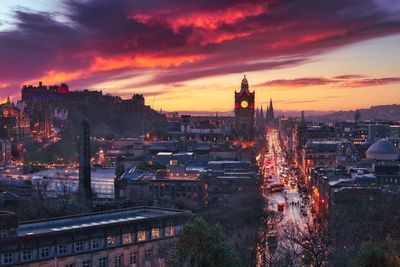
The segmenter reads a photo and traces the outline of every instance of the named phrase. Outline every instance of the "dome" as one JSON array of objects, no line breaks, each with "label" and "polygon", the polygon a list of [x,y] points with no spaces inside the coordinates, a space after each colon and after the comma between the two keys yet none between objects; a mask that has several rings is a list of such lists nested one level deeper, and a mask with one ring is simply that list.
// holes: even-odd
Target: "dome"
[{"label": "dome", "polygon": [[377,142],[370,146],[366,152],[366,159],[385,160],[397,160],[399,159],[400,151],[389,141],[384,139]]}]

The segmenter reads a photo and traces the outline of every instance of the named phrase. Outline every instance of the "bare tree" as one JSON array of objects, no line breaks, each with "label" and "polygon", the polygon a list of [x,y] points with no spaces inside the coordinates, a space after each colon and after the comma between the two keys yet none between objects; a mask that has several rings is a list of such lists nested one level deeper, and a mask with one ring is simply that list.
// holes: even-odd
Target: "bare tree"
[{"label": "bare tree", "polygon": [[260,229],[258,235],[258,252],[260,260],[263,266],[275,266],[275,264],[278,260],[278,256],[275,252],[276,247],[277,249],[278,232],[280,225],[283,220],[283,215],[275,211],[266,208],[263,215]]},{"label": "bare tree", "polygon": [[327,261],[329,256],[332,251],[333,245],[333,241],[332,236],[326,224],[322,223],[320,224],[307,221],[306,223],[300,225],[293,222],[290,222],[284,226],[283,231],[283,237],[289,248],[300,249],[305,256],[309,258],[314,267],[320,267],[324,265]]},{"label": "bare tree", "polygon": [[51,182],[47,179],[41,179],[34,184],[33,188],[35,192],[41,206],[43,207],[44,205],[45,199],[48,198],[50,192]]},{"label": "bare tree", "polygon": [[55,180],[55,184],[54,188],[57,196],[57,198],[61,203],[61,209],[63,210],[68,207],[69,203],[75,193],[76,189],[77,186],[75,181],[68,175],[57,175],[57,179]]}]

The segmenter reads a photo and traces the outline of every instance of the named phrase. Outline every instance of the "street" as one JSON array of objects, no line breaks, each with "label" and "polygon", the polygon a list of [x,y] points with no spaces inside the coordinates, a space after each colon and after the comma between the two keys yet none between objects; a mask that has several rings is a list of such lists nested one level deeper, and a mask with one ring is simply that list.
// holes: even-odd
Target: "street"
[{"label": "street", "polygon": [[[278,131],[272,128],[267,130],[266,139],[266,146],[259,158],[264,180],[261,184],[261,189],[265,198],[266,208],[271,211],[275,211],[282,214],[283,218],[278,227],[269,225],[261,226],[267,229],[267,234],[275,243],[279,236],[285,224],[292,222],[299,225],[303,225],[305,221],[310,215],[307,198],[303,199],[303,194],[299,192],[299,183],[298,185],[299,170],[289,164],[285,157],[278,138]],[[269,240],[261,250],[261,254],[264,253],[264,260],[260,255],[258,266],[269,266],[266,262],[266,255],[271,255],[271,245]],[[274,249],[274,253],[279,253],[279,242]]]},{"label": "street", "polygon": [[[266,170],[264,177],[272,177],[267,181],[266,189],[268,189],[268,185],[273,185],[283,183],[282,191],[271,192],[265,191],[264,195],[271,210],[278,210],[278,204],[283,204],[284,208],[283,213],[285,222],[292,220],[297,223],[303,223],[303,216],[300,209],[302,203],[297,184],[297,177],[291,172],[291,168],[284,157],[278,138],[278,133],[274,128],[267,131],[268,149],[265,155],[263,168]],[[290,203],[297,203],[294,205]]]}]

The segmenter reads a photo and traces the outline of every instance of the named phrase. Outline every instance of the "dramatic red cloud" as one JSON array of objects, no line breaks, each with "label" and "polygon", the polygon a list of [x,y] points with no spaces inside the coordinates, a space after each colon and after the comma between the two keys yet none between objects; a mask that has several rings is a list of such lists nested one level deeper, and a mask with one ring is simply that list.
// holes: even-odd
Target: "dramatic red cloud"
[{"label": "dramatic red cloud", "polygon": [[387,77],[383,78],[379,78],[365,79],[361,79],[345,82],[343,85],[343,87],[355,87],[353,88],[360,87],[364,87],[379,86],[391,84],[396,83],[400,83],[400,77]]},{"label": "dramatic red cloud", "polygon": [[8,87],[8,84],[6,83],[0,83],[0,89],[2,89]]},{"label": "dramatic red cloud", "polygon": [[[19,91],[18,85],[25,81],[43,80],[47,84],[65,82],[73,85],[74,89],[89,88],[105,81],[128,79],[142,74],[142,69],[153,74],[148,80],[134,83],[134,88],[174,83],[219,75],[283,68],[300,65],[310,61],[314,56],[343,46],[378,37],[400,34],[400,18],[389,9],[382,10],[375,0],[295,1],[267,0],[196,0],[190,1],[168,0],[123,0],[119,1],[99,0],[73,1],[61,0],[65,10],[62,21],[50,12],[16,11],[12,19],[15,23],[13,28],[0,34],[0,84],[12,84],[13,86],[2,86],[2,95]],[[366,78],[349,75],[330,79],[317,78],[271,81],[269,85],[292,87],[302,87],[334,84],[345,87],[344,80],[349,81],[348,87],[369,84],[393,83],[395,81],[372,81],[356,84],[352,80]]]},{"label": "dramatic red cloud", "polygon": [[47,71],[43,76],[37,77],[33,79],[28,81],[25,81],[21,84],[36,84],[38,80],[39,81],[44,81],[49,84],[55,84],[64,83],[65,81],[69,81],[77,79],[83,77],[88,72],[81,70],[83,71],[66,72],[62,71],[50,70],[52,71]]},{"label": "dramatic red cloud", "polygon": [[146,55],[140,55],[132,57],[127,56],[119,57],[113,57],[107,58],[98,56],[94,57],[93,62],[89,68],[68,72],[52,70],[45,73],[46,74],[29,81],[24,82],[23,84],[32,84],[39,80],[51,84],[55,84],[80,78],[86,77],[98,72],[110,71],[114,70],[130,68],[163,68],[176,67],[183,64],[201,60],[204,56],[176,56]]},{"label": "dramatic red cloud", "polygon": [[291,80],[287,79],[283,79],[268,81],[264,83],[257,85],[258,87],[267,86],[279,87],[292,88],[302,87],[317,86],[331,84],[335,83],[338,81],[322,78],[301,78],[297,79],[293,79]]},{"label": "dramatic red cloud", "polygon": [[200,55],[184,56],[176,56],[146,55],[141,55],[132,57],[127,56],[110,58],[100,57],[96,57],[93,64],[89,69],[94,72],[99,71],[106,71],[118,69],[129,68],[163,68],[176,67],[185,63],[192,63],[200,60],[204,58],[204,57]]},{"label": "dramatic red cloud", "polygon": [[307,33],[299,33],[297,36],[293,35],[283,36],[283,38],[269,44],[267,46],[272,49],[276,50],[289,49],[295,47],[299,47],[299,46],[324,40],[332,38],[337,38],[342,36],[346,34],[349,30],[348,28],[341,28],[337,29],[318,29],[313,32]]},{"label": "dramatic red cloud", "polygon": [[358,79],[367,77],[364,75],[352,74],[348,74],[346,75],[339,75],[332,78],[337,79]]},{"label": "dramatic red cloud", "polygon": [[227,41],[248,37],[258,32],[263,32],[263,28],[258,30],[246,30],[234,32],[214,31],[197,31],[191,35],[188,39],[188,43],[193,44],[199,44],[202,46],[204,46],[208,44],[218,44],[223,43]]},{"label": "dramatic red cloud", "polygon": [[285,79],[273,80],[269,81],[256,85],[258,87],[270,86],[274,87],[291,88],[298,88],[314,86],[323,86],[327,85],[334,84],[338,87],[352,87],[350,88],[365,87],[378,86],[396,83],[400,83],[400,77],[373,78],[369,79],[361,78],[366,76],[349,74],[350,75],[344,75],[336,76],[332,79],[320,78],[307,78],[289,79]]},{"label": "dramatic red cloud", "polygon": [[128,17],[146,25],[155,21],[161,21],[167,23],[173,30],[176,34],[184,28],[190,27],[199,28],[210,30],[215,30],[224,25],[234,24],[245,19],[245,18],[257,16],[264,13],[267,9],[267,2],[263,1],[258,1],[254,3],[251,2],[235,4],[225,9],[203,10],[199,11],[195,10],[187,10],[186,12],[181,10],[162,10],[154,12],[133,13]]}]

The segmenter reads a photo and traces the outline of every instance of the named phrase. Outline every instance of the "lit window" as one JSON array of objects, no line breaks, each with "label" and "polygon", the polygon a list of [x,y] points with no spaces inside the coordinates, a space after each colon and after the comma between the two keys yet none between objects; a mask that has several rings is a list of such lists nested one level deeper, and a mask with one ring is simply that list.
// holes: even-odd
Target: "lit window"
[{"label": "lit window", "polygon": [[130,255],[130,263],[132,264],[136,264],[137,262],[138,257],[138,253],[136,252],[131,252]]},{"label": "lit window", "polygon": [[58,248],[57,254],[60,255],[65,255],[67,252],[67,247],[64,243],[63,245],[59,245]]},{"label": "lit window", "polygon": [[116,245],[116,236],[108,236],[107,239],[107,246],[112,246]]},{"label": "lit window", "polygon": [[78,241],[80,242],[76,242],[75,245],[75,252],[79,252],[84,250],[84,242],[82,241]]},{"label": "lit window", "polygon": [[132,242],[132,238],[130,233],[126,233],[122,235],[122,243],[124,244],[128,244]]},{"label": "lit window", "polygon": [[140,231],[138,231],[137,234],[137,239],[138,241],[142,241],[146,240],[146,231],[142,230]]},{"label": "lit window", "polygon": [[97,266],[102,267],[107,267],[108,265],[108,258],[106,257],[102,258],[99,259],[99,265]]},{"label": "lit window", "polygon": [[145,253],[145,260],[147,261],[151,260],[152,250],[150,249],[148,250],[146,250]]},{"label": "lit window", "polygon": [[43,258],[49,257],[50,248],[48,247],[44,247],[46,248],[41,248],[40,251],[40,257]]},{"label": "lit window", "polygon": [[32,251],[30,250],[24,250],[26,251],[22,251],[22,259],[23,261],[27,261],[32,259]]},{"label": "lit window", "polygon": [[3,262],[4,264],[8,264],[13,263],[13,254],[11,253],[6,253],[8,254],[4,254],[3,257]]},{"label": "lit window", "polygon": [[168,237],[173,236],[174,234],[174,230],[173,226],[166,226],[165,229],[165,236]]},{"label": "lit window", "polygon": [[160,237],[160,235],[159,228],[153,228],[151,234],[152,239],[156,239]]},{"label": "lit window", "polygon": [[120,256],[116,256],[115,259],[115,267],[122,267],[122,255],[118,255]]},{"label": "lit window", "polygon": [[91,241],[91,248],[94,249],[98,249],[100,246],[100,241],[97,239],[95,239]]}]

